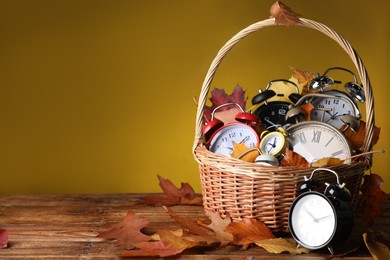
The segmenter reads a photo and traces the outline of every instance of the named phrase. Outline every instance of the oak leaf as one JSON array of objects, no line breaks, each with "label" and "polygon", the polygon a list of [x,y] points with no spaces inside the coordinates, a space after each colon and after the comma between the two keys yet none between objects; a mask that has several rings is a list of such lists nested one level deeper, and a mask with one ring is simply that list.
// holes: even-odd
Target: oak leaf
[{"label": "oak leaf", "polygon": [[281,161],[280,164],[282,166],[286,166],[305,167],[310,167],[310,163],[303,157],[297,153],[287,148],[286,147],[285,155]]},{"label": "oak leaf", "polygon": [[382,215],[382,211],[380,205],[380,203],[384,202],[388,200],[388,198],[385,192],[381,190],[381,184],[383,184],[383,179],[378,175],[372,173],[368,175],[364,175],[364,180],[362,185],[360,189],[362,193],[361,203],[363,222],[368,226],[374,224],[374,219],[377,217]]},{"label": "oak leaf", "polygon": [[259,220],[252,218],[246,218],[238,222],[234,222],[228,225],[225,229],[225,231],[230,233],[233,235],[234,241],[237,245],[242,245],[245,250],[250,244],[251,244],[260,240],[264,239],[275,238],[272,232],[264,223]]},{"label": "oak leaf", "polygon": [[122,246],[127,249],[134,248],[135,243],[148,241],[152,238],[141,232],[141,229],[148,225],[149,221],[145,219],[138,218],[133,211],[129,211],[123,220],[119,221],[115,223],[110,223],[105,226],[111,228],[107,231],[105,231],[98,234],[98,237],[102,237],[108,239],[115,239],[118,245]]},{"label": "oak leaf", "polygon": [[[343,133],[344,130],[344,133],[345,137],[349,140],[354,150],[359,150],[361,149],[363,145],[365,140],[366,126],[366,122],[360,119],[359,128],[357,132],[355,132],[349,128],[345,131],[346,126],[344,126],[340,129]],[[376,144],[379,139],[380,132],[380,128],[374,126],[373,132],[372,147]]]},{"label": "oak leaf", "polygon": [[[211,93],[211,99],[210,97],[211,106],[204,105],[204,117],[206,118],[206,122],[211,120],[211,115],[214,109],[221,105],[228,103],[235,103],[239,104],[242,108],[244,110],[245,110],[246,104],[245,96],[245,92],[240,85],[236,85],[236,87],[235,87],[230,95],[227,94],[224,89],[214,88]],[[233,108],[235,110],[239,107],[231,105],[233,106],[228,106],[222,107],[216,111],[220,111],[218,112],[229,110]]]},{"label": "oak leaf", "polygon": [[153,195],[148,195],[144,197],[145,202],[150,205],[165,205],[169,206],[176,205],[202,205],[202,197],[196,194],[192,186],[187,183],[181,183],[181,187],[177,188],[171,181],[160,176],[158,176],[160,186],[165,194]]},{"label": "oak leaf", "polygon": [[313,92],[308,89],[308,87],[309,83],[315,78],[319,75],[316,73],[311,72],[294,68],[295,67],[290,67],[290,68],[292,72],[292,77],[291,81],[295,82],[293,79],[297,79],[295,80],[299,83],[297,85],[300,87],[301,91],[301,95],[303,96],[307,94]]},{"label": "oak leaf", "polygon": [[0,229],[0,249],[2,248],[6,248],[8,245],[8,231],[5,229]]},{"label": "oak leaf", "polygon": [[284,252],[288,252],[291,254],[297,254],[308,253],[311,251],[310,250],[303,247],[297,247],[297,244],[289,241],[287,239],[281,238],[273,238],[269,239],[265,239],[261,240],[255,242],[256,245],[261,247],[263,248],[270,253],[278,254]]},{"label": "oak leaf", "polygon": [[233,151],[231,155],[231,157],[236,158],[238,158],[247,162],[254,162],[255,160],[259,155],[259,151],[253,149],[250,151],[248,151],[252,148],[247,147],[245,144],[246,143],[239,143],[233,142]]},{"label": "oak leaf", "polygon": [[232,219],[230,218],[229,214],[224,218],[221,217],[220,214],[209,210],[205,210],[205,213],[207,217],[211,220],[211,222],[207,227],[212,230],[213,230],[217,238],[221,241],[222,245],[228,244],[228,243],[233,241],[233,235],[230,233],[225,231],[225,229],[228,225],[232,223]]},{"label": "oak leaf", "polygon": [[296,24],[300,22],[299,18],[299,14],[296,13],[290,8],[286,5],[280,1],[276,1],[271,7],[270,12],[272,18],[275,18],[275,24],[282,25],[292,25]]}]

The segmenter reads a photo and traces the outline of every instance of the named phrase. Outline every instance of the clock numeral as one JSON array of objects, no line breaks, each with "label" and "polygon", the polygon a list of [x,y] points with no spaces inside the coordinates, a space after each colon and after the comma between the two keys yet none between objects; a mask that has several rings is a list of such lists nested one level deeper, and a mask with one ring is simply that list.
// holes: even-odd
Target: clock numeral
[{"label": "clock numeral", "polygon": [[335,157],[343,153],[343,150],[340,150],[331,154],[333,155],[331,156]]},{"label": "clock numeral", "polygon": [[338,99],[334,99],[334,102],[333,103],[337,105],[338,105],[340,100]]},{"label": "clock numeral", "polygon": [[330,137],[330,139],[325,145],[326,148],[331,142],[334,138],[333,136],[331,139]]},{"label": "clock numeral", "polygon": [[221,137],[222,142],[227,142],[228,140],[228,138],[227,137],[223,137],[222,139]]},{"label": "clock numeral", "polygon": [[298,133],[298,137],[299,137],[301,143],[306,143],[307,141],[304,133],[302,132],[303,133]]},{"label": "clock numeral", "polygon": [[229,138],[233,138],[236,137],[236,133],[234,131],[233,133],[229,133]]},{"label": "clock numeral", "polygon": [[321,131],[313,131],[313,137],[311,141],[313,144],[313,142],[315,143],[319,143],[321,138]]},{"label": "clock numeral", "polygon": [[278,112],[279,115],[285,115],[286,114],[286,110],[284,109],[279,109]]}]

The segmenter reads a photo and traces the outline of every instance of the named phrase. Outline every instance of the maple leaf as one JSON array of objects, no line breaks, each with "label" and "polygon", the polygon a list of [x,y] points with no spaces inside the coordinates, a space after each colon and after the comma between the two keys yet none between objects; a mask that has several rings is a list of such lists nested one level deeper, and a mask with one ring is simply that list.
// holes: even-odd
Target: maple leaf
[{"label": "maple leaf", "polygon": [[0,249],[2,248],[6,248],[8,245],[8,231],[5,229],[0,229]]},{"label": "maple leaf", "polygon": [[189,241],[180,236],[177,236],[172,232],[168,230],[162,229],[158,230],[158,234],[161,240],[159,241],[144,242],[136,243],[135,246],[137,249],[133,250],[129,250],[125,251],[120,254],[121,257],[148,256],[155,256],[164,257],[173,256],[181,253],[186,249],[199,245],[199,243]]},{"label": "maple leaf", "polygon": [[[204,117],[206,118],[206,122],[211,120],[211,115],[214,109],[221,105],[228,103],[235,103],[239,104],[245,111],[246,103],[245,96],[245,92],[240,85],[236,85],[236,87],[235,87],[230,95],[227,94],[224,89],[214,88],[211,93],[211,99],[210,97],[211,105],[211,106],[204,105]],[[235,106],[225,106],[227,107],[222,107],[217,111],[222,111],[229,110],[233,108],[237,109],[239,107]]]},{"label": "maple leaf", "polygon": [[341,160],[338,158],[333,157],[329,157],[327,158],[323,158],[316,161],[311,164],[312,167],[320,167],[333,166],[343,164],[343,160]]},{"label": "maple leaf", "polygon": [[378,175],[372,173],[368,175],[364,175],[364,180],[362,185],[360,189],[362,193],[361,203],[362,205],[362,215],[364,223],[368,226],[374,224],[374,219],[377,217],[383,215],[380,207],[380,203],[388,200],[387,196],[385,192],[381,190],[380,186],[383,182],[382,178]]},{"label": "maple leaf", "polygon": [[238,222],[234,222],[228,225],[225,229],[225,231],[230,233],[233,235],[234,241],[237,245],[242,245],[245,250],[250,244],[263,239],[275,238],[271,230],[262,222],[256,219],[252,218],[246,218]]},{"label": "maple leaf", "polygon": [[271,18],[275,18],[275,24],[282,25],[292,25],[296,24],[300,22],[299,18],[299,14],[296,13],[290,8],[283,3],[279,1],[276,1],[271,7],[270,11],[271,15]]},{"label": "maple leaf", "polygon": [[[243,156],[239,159],[246,161],[247,162],[254,162],[255,160],[259,155],[259,151],[255,150],[249,151],[251,148],[248,147],[244,144],[246,143],[239,143],[233,142],[233,151],[231,155],[234,158],[238,158],[241,156]],[[248,153],[244,155],[243,154],[248,151]]]},{"label": "maple leaf", "polygon": [[289,241],[287,239],[281,238],[273,238],[269,239],[265,239],[258,241],[255,242],[256,245],[261,247],[268,251],[270,253],[278,254],[284,252],[288,252],[291,254],[295,254],[308,253],[311,251],[310,250],[303,247],[297,247],[297,244]]},{"label": "maple leaf", "polygon": [[285,155],[281,161],[280,164],[282,166],[286,166],[305,167],[310,167],[310,163],[303,157],[297,153],[287,148],[286,147]]},{"label": "maple leaf", "polygon": [[177,188],[171,181],[160,176],[158,176],[160,186],[165,194],[159,195],[148,195],[144,197],[145,202],[150,205],[156,205],[158,204],[170,206],[179,204],[184,205],[202,205],[202,196],[196,195],[194,190],[190,184],[186,183],[181,183],[181,187]]},{"label": "maple leaf", "polygon": [[[345,137],[349,140],[354,150],[360,150],[362,147],[364,143],[365,136],[366,130],[366,122],[360,119],[359,128],[357,132],[355,132],[349,128],[345,131],[344,131],[346,127],[345,125],[341,127],[340,131],[344,132]],[[374,130],[372,142],[372,147],[376,144],[379,139],[380,132],[380,128],[374,126]]]},{"label": "maple leaf", "polygon": [[149,241],[151,238],[140,231],[143,228],[148,225],[149,221],[145,219],[138,218],[133,211],[129,211],[123,220],[119,221],[119,222],[107,224],[107,226],[111,228],[110,230],[99,233],[97,237],[102,237],[108,239],[115,239],[118,245],[122,246],[128,249],[134,248],[134,243]]}]

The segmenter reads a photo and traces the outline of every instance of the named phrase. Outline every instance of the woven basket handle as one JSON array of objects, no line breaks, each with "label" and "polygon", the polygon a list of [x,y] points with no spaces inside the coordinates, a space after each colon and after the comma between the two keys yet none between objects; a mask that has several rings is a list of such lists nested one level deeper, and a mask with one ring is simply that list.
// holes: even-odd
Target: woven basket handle
[{"label": "woven basket handle", "polygon": [[[355,65],[366,95],[366,130],[364,139],[363,150],[366,151],[370,151],[372,147],[372,142],[374,130],[374,101],[372,89],[368,75],[361,59],[357,53],[352,47],[349,42],[336,32],[328,27],[322,24],[308,19],[300,18],[300,22],[296,24],[302,26],[318,30],[334,40],[346,51]],[[196,118],[196,129],[193,149],[200,145],[205,144],[202,135],[202,129],[204,122],[203,118],[204,112],[204,108],[212,81],[218,67],[228,52],[241,40],[252,33],[266,27],[276,26],[274,17],[253,24],[240,31],[235,35],[221,48],[212,62],[205,77],[199,97]]]}]

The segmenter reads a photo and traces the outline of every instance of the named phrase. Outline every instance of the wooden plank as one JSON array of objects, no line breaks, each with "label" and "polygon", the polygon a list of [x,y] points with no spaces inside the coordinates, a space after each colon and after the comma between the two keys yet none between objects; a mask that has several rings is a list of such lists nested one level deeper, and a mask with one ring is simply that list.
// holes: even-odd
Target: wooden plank
[{"label": "wooden plank", "polygon": [[[0,196],[0,227],[9,230],[9,248],[0,249],[0,259],[64,259],[68,258],[111,259],[117,259],[119,249],[113,241],[107,241],[96,236],[99,232],[106,230],[105,223],[121,220],[129,210],[134,210],[139,217],[148,219],[150,223],[145,231],[152,232],[160,228],[174,229],[180,227],[169,216],[161,206],[148,206],[143,204],[143,194],[82,194],[62,195],[8,195]],[[188,250],[181,255],[181,259],[239,259],[245,256],[254,256],[258,259],[268,259],[274,257],[278,259],[286,259],[292,256],[288,254],[271,255],[257,246],[244,251],[240,250],[238,246],[229,246],[217,250],[201,251],[197,249]],[[205,219],[202,206],[175,206],[174,209],[176,213],[191,220]],[[383,208],[384,216],[375,222],[384,230],[390,230],[390,207],[387,203]],[[305,255],[298,256],[302,259],[325,259],[330,255],[325,249]],[[349,255],[345,259],[372,259],[367,250],[361,250]],[[357,219],[355,226],[361,226],[361,222]]]}]

